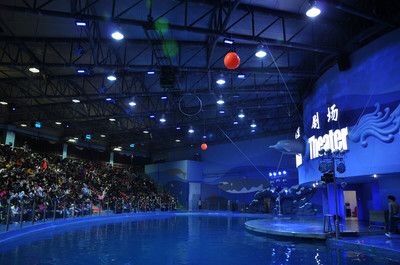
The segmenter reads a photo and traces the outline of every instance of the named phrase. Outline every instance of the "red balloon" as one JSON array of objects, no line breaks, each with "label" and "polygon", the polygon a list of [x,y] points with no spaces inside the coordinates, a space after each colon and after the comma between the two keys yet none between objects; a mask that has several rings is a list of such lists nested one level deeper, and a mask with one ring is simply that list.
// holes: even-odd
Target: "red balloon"
[{"label": "red balloon", "polygon": [[203,151],[207,150],[208,147],[206,143],[202,143],[204,144],[201,144],[201,148]]},{"label": "red balloon", "polygon": [[224,60],[224,64],[228,69],[233,70],[239,67],[240,63],[240,58],[236,52],[229,52],[225,55]]}]

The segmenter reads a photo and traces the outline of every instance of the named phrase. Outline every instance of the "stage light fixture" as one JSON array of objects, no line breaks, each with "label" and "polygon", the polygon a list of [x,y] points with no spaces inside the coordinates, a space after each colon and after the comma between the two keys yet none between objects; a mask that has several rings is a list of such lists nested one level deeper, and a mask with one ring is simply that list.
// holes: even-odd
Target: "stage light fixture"
[{"label": "stage light fixture", "polygon": [[237,76],[237,78],[241,79],[245,79],[245,74],[241,73],[240,72]]},{"label": "stage light fixture", "polygon": [[20,124],[21,127],[27,127],[27,124],[21,123],[23,124]]},{"label": "stage light fixture", "polygon": [[112,33],[111,36],[112,38],[118,41],[124,39],[124,35],[118,31],[116,31]]},{"label": "stage light fixture", "polygon": [[114,118],[109,118],[109,121],[114,122],[117,120]]},{"label": "stage light fixture", "polygon": [[78,99],[72,99],[72,102],[75,103],[80,103],[80,100]]},{"label": "stage light fixture", "polygon": [[8,105],[8,102],[4,101],[0,101],[0,105]]},{"label": "stage light fixture", "polygon": [[129,104],[129,106],[133,107],[137,105],[135,101],[131,101],[127,104]]},{"label": "stage light fixture", "polygon": [[224,79],[223,75],[220,75],[216,81],[217,84],[221,86],[225,84],[226,82],[225,77]]},{"label": "stage light fixture", "polygon": [[222,95],[220,95],[220,96],[216,103],[219,105],[223,105],[225,102],[222,97]]},{"label": "stage light fixture", "polygon": [[238,118],[243,119],[245,116],[244,112],[242,111],[244,110],[241,110],[238,115]]},{"label": "stage light fixture", "polygon": [[166,121],[165,115],[163,114],[159,120],[161,123],[165,123]]},{"label": "stage light fixture", "polygon": [[85,69],[79,69],[78,68],[77,73],[82,74],[86,72]]},{"label": "stage light fixture", "polygon": [[101,138],[105,138],[107,136],[103,134],[100,135]]},{"label": "stage light fixture", "polygon": [[112,74],[107,76],[107,80],[112,81],[116,81],[117,79],[118,78],[114,75]]},{"label": "stage light fixture", "polygon": [[55,124],[57,125],[61,125],[62,123],[58,121],[56,121]]},{"label": "stage light fixture", "polygon": [[321,13],[321,12],[320,8],[316,5],[316,1],[310,1],[310,6],[308,10],[306,11],[306,15],[311,18],[314,18],[320,15]]},{"label": "stage light fixture", "polygon": [[177,125],[176,130],[181,130],[181,128],[182,127],[178,126]]},{"label": "stage light fixture", "polygon": [[188,130],[188,133],[193,134],[194,132],[194,130],[191,126]]},{"label": "stage light fixture", "polygon": [[87,26],[87,23],[84,21],[79,20],[75,21],[76,26],[80,27],[84,27]]},{"label": "stage light fixture", "polygon": [[147,130],[143,130],[144,135],[145,134],[149,134],[149,131]]},{"label": "stage light fixture", "polygon": [[180,143],[182,141],[180,139],[176,139],[175,142]]},{"label": "stage light fixture", "polygon": [[155,73],[155,71],[151,70],[146,72],[148,73],[146,74],[150,75],[154,75]]},{"label": "stage light fixture", "polygon": [[253,120],[250,126],[252,128],[256,128],[257,126],[254,120]]},{"label": "stage light fixture", "polygon": [[238,125],[238,122],[236,121],[233,122],[234,125]]},{"label": "stage light fixture", "polygon": [[286,175],[287,173],[287,171],[285,169],[282,173],[284,174],[282,175]]},{"label": "stage light fixture", "polygon": [[112,99],[113,98],[109,97],[104,100],[108,101],[112,101]]},{"label": "stage light fixture", "polygon": [[34,67],[30,67],[29,70],[30,72],[35,73],[39,73],[40,71],[38,68]]},{"label": "stage light fixture", "polygon": [[270,171],[269,173],[269,177],[272,177],[273,175]]},{"label": "stage light fixture", "polygon": [[166,96],[161,96],[161,100],[165,100],[169,97]]},{"label": "stage light fixture", "polygon": [[265,45],[260,45],[257,49],[256,53],[255,54],[256,57],[262,59],[260,58],[264,58],[267,54],[266,50],[264,46]]},{"label": "stage light fixture", "polygon": [[152,114],[148,116],[150,117],[148,118],[154,119],[155,117],[156,116]]}]

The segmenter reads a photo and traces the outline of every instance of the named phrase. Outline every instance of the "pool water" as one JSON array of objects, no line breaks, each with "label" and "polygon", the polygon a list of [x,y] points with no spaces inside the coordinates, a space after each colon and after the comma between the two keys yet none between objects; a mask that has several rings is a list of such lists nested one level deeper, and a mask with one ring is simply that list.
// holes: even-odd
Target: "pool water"
[{"label": "pool water", "polygon": [[0,265],[7,265],[18,264],[25,265],[32,264],[36,265],[97,264],[148,265],[178,265],[182,264],[205,265],[245,265],[294,264],[309,265],[314,264],[323,265],[344,264],[348,265],[357,264],[367,265],[374,264],[399,264],[388,260],[380,259],[355,252],[330,249],[323,243],[310,241],[291,241],[279,239],[273,239],[253,234],[246,231],[243,223],[249,219],[238,217],[175,216],[171,217],[156,217],[152,219],[106,224],[91,224],[81,225],[77,227],[71,226],[64,228],[50,229],[23,237],[13,241],[7,241],[0,244]]}]

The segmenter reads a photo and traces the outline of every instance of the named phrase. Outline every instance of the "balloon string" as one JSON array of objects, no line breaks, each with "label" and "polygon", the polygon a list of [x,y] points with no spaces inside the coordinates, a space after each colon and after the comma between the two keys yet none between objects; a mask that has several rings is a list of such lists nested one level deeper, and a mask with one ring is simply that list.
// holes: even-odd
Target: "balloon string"
[{"label": "balloon string", "polygon": [[237,145],[225,132],[225,131],[220,128],[220,126],[218,126],[219,129],[224,135],[237,149],[249,162],[260,174],[263,177],[268,181],[269,181],[269,178],[264,175],[251,160]]}]

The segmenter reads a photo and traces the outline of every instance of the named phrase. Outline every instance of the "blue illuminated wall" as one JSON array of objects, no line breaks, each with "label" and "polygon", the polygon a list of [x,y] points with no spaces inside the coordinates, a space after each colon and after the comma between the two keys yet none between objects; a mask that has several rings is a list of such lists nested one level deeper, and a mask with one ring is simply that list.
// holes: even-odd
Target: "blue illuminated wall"
[{"label": "blue illuminated wall", "polygon": [[[187,166],[188,176],[193,177],[193,181],[199,181],[202,183],[201,194],[201,199],[207,202],[210,198],[210,203],[214,204],[218,203],[218,206],[214,205],[209,207],[222,210],[226,208],[227,200],[241,204],[247,204],[253,199],[255,192],[259,190],[266,184],[269,177],[268,173],[272,171],[281,171],[285,170],[288,172],[287,176],[291,184],[297,184],[298,178],[293,155],[284,155],[274,149],[267,148],[282,139],[290,139],[293,135],[283,135],[271,137],[259,138],[252,140],[236,142],[234,146],[232,143],[225,144],[209,145],[207,151],[201,151],[199,147],[187,148],[178,148],[170,152],[165,152],[154,155],[153,160],[164,160],[169,161],[189,159],[199,156],[200,162],[194,163],[196,161],[187,161]],[[168,166],[175,162],[169,162]]]},{"label": "blue illuminated wall", "polygon": [[[400,30],[389,33],[351,55],[352,68],[341,73],[335,65],[317,81],[312,95],[307,98],[304,104],[304,132],[303,136],[305,141],[312,135],[319,136],[325,134],[331,129],[349,127],[348,143],[349,149],[345,156],[346,172],[339,175],[342,182],[355,183],[360,185],[350,184],[345,188],[357,190],[361,201],[360,210],[360,215],[365,217],[367,210],[385,208],[387,194],[395,194],[400,200],[400,193],[398,189],[400,182],[400,75]],[[307,144],[307,150],[303,161],[303,165],[299,167],[299,182],[304,183],[321,179],[321,174],[318,169],[318,159],[309,160],[309,148]],[[327,107],[335,103],[340,111],[338,122],[327,123]],[[321,130],[311,129],[312,116],[319,111]],[[374,179],[372,174],[377,174],[378,178]]]}]

